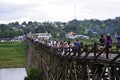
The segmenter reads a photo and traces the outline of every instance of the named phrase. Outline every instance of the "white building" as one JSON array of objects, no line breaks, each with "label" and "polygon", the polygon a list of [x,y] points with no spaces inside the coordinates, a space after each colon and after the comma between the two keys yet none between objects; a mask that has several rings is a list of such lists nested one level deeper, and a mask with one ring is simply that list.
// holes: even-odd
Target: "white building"
[{"label": "white building", "polygon": [[39,40],[41,38],[46,39],[50,39],[52,37],[50,33],[36,33],[35,35]]},{"label": "white building", "polygon": [[82,35],[78,34],[76,34],[73,32],[68,32],[70,33],[66,34],[66,38],[72,39],[81,38],[89,39],[89,36]]}]

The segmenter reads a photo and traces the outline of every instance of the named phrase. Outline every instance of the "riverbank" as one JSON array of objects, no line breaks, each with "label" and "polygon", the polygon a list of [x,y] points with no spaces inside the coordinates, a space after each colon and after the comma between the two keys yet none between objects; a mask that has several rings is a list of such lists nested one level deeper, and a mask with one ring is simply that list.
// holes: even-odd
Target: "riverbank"
[{"label": "riverbank", "polygon": [[8,68],[15,67],[25,67],[25,46],[24,42],[0,42],[0,68],[7,68],[10,67]]}]

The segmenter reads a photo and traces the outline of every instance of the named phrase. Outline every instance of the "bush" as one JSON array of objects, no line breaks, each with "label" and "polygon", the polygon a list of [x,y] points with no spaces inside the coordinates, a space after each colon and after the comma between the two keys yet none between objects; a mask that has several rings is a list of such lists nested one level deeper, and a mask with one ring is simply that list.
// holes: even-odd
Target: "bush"
[{"label": "bush", "polygon": [[41,72],[37,69],[32,69],[28,72],[28,76],[23,79],[25,80],[43,80],[43,77]]}]

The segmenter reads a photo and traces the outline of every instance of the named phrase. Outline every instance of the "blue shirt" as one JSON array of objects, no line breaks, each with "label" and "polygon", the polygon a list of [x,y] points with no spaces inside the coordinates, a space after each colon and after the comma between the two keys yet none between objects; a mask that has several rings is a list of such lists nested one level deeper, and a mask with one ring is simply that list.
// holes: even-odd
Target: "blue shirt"
[{"label": "blue shirt", "polygon": [[78,49],[79,49],[80,45],[80,44],[77,40],[74,44],[75,48]]},{"label": "blue shirt", "polygon": [[115,38],[116,38],[116,42],[119,43],[120,43],[120,36],[117,35]]}]

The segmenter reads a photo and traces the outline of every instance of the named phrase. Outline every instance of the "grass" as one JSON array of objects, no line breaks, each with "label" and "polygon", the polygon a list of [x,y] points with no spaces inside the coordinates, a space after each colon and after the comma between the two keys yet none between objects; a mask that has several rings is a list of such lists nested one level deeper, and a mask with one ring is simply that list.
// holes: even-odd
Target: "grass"
[{"label": "grass", "polygon": [[0,45],[0,68],[9,67],[24,67],[25,65],[25,44],[22,42],[1,42]]}]

